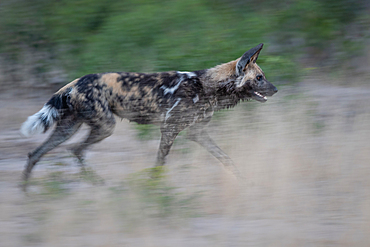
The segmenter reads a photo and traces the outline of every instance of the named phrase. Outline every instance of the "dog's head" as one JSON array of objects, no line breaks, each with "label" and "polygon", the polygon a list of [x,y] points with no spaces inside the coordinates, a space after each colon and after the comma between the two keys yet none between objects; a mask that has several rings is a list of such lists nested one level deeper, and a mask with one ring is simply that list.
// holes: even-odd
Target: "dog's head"
[{"label": "dog's head", "polygon": [[246,93],[246,96],[254,99],[260,102],[267,102],[267,96],[271,96],[278,91],[276,87],[273,84],[266,80],[266,78],[262,70],[256,63],[256,61],[261,50],[262,50],[263,45],[262,43],[257,46],[245,52],[243,56],[239,59],[237,63],[235,72],[237,76],[236,84],[236,88]]}]

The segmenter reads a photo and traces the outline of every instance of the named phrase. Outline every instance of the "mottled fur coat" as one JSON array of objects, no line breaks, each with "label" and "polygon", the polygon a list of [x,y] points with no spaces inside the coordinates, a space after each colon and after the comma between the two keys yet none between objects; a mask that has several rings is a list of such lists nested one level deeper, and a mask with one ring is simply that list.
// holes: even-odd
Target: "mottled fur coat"
[{"label": "mottled fur coat", "polygon": [[28,118],[21,128],[21,132],[26,136],[46,132],[55,122],[56,126],[48,140],[30,154],[24,173],[24,179],[27,180],[33,167],[43,155],[71,137],[79,128],[84,123],[91,127],[90,135],[84,141],[72,149],[73,154],[82,162],[83,158],[83,151],[89,146],[104,139],[112,134],[116,121],[114,115],[141,124],[160,124],[161,136],[156,165],[163,165],[177,134],[188,127],[188,138],[200,144],[237,175],[240,175],[231,160],[212,140],[208,135],[205,128],[211,119],[214,112],[221,109],[233,107],[241,101],[248,99],[254,99],[263,103],[267,100],[266,96],[271,96],[277,92],[277,88],[267,81],[263,72],[256,62],[263,45],[261,44],[246,52],[242,57],[228,63],[209,69],[191,72],[181,72],[177,71],[157,73],[130,73],[124,72],[93,74],[87,75],[73,81],[56,92],[40,111]]}]

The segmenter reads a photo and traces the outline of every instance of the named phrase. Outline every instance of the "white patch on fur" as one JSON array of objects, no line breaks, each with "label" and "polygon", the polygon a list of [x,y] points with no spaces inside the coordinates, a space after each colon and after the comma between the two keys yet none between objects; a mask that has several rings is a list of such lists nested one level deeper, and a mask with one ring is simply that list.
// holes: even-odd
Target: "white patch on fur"
[{"label": "white patch on fur", "polygon": [[244,85],[248,79],[254,78],[255,74],[256,74],[255,71],[251,70],[248,70],[248,71],[241,80],[236,80],[236,87],[240,87]]},{"label": "white patch on fur", "polygon": [[183,80],[183,78],[180,78],[177,84],[174,86],[170,88],[167,88],[167,87],[163,85],[162,87],[161,85],[161,89],[165,90],[164,91],[164,95],[168,94],[168,93],[172,94],[178,89],[180,85]]},{"label": "white patch on fur", "polygon": [[197,76],[196,75],[194,72],[190,72],[184,71],[185,72],[177,71],[178,74],[186,74],[189,78]]},{"label": "white patch on fur", "polygon": [[69,96],[71,96],[71,95],[74,90],[74,88],[71,88],[69,92],[68,93]]},{"label": "white patch on fur", "polygon": [[178,98],[177,100],[171,108],[166,112],[165,121],[171,116],[170,112],[176,107],[181,100],[181,98]]},{"label": "white patch on fur", "polygon": [[167,93],[173,94],[179,87],[181,83],[185,78],[184,79],[183,75],[186,75],[187,78],[191,78],[196,76],[196,74],[192,72],[183,72],[177,71],[177,72],[180,76],[180,77],[177,84],[175,86],[171,87],[161,86],[160,88],[164,90],[164,95],[169,94]]},{"label": "white patch on fur", "polygon": [[[27,137],[28,137],[35,134],[39,134],[44,132],[46,128],[45,123],[46,121],[48,124],[48,126],[50,126],[54,123],[54,119],[58,117],[59,115],[57,109],[49,105],[44,105],[44,107],[38,112],[33,115],[28,117],[28,118],[22,125],[20,130],[21,134]],[[41,120],[45,118],[45,121]]]},{"label": "white patch on fur", "polygon": [[191,78],[196,76],[196,74],[192,72],[183,72],[177,71],[177,72],[180,76],[180,77],[177,84],[175,86],[171,87],[161,86],[160,88],[164,90],[164,95],[169,94],[167,93],[173,94],[179,87],[181,83],[185,78],[182,76],[185,75],[188,77],[186,78]]},{"label": "white patch on fur", "polygon": [[193,99],[194,104],[199,101],[199,97],[197,93],[196,95]]}]

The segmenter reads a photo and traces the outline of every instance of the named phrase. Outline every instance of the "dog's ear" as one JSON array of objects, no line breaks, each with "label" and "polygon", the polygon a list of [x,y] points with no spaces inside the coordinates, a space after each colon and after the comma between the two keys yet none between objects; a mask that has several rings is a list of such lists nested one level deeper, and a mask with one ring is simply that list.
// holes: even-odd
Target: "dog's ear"
[{"label": "dog's ear", "polygon": [[255,63],[257,59],[259,54],[263,47],[263,43],[260,44],[244,53],[245,54],[241,57],[236,66],[236,73],[237,75],[241,75],[244,68],[250,63]]}]

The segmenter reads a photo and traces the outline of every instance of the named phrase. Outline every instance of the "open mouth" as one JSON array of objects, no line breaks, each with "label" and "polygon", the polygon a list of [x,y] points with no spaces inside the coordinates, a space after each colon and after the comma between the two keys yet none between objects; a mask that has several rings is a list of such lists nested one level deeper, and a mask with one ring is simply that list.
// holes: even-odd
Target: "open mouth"
[{"label": "open mouth", "polygon": [[267,97],[258,92],[254,92],[256,91],[253,92],[256,97],[257,95],[256,100],[262,101],[266,101],[267,99]]}]

